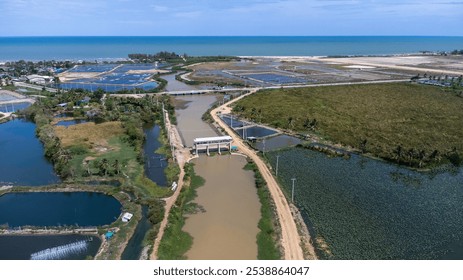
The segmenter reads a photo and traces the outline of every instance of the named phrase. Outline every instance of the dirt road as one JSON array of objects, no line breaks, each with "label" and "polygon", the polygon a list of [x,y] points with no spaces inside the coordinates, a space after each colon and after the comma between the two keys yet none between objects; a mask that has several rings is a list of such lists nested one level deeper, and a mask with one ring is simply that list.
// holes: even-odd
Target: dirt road
[{"label": "dirt road", "polygon": [[165,209],[165,214],[160,226],[158,234],[154,244],[152,253],[149,258],[153,260],[158,259],[157,255],[159,247],[161,241],[166,227],[168,222],[168,218],[172,207],[176,200],[183,186],[184,171],[184,167],[185,163],[191,159],[189,150],[186,148],[184,148],[178,131],[176,126],[172,125],[169,119],[167,111],[164,111],[166,128],[168,132],[169,136],[170,143],[175,149],[175,158],[179,166],[180,170],[178,184],[177,188],[174,193],[171,197],[165,199],[166,204]]},{"label": "dirt road", "polygon": [[258,156],[254,151],[247,147],[245,143],[220,119],[217,114],[220,110],[223,113],[229,113],[231,109],[229,105],[246,96],[255,92],[257,90],[254,90],[249,93],[232,100],[224,105],[211,111],[211,115],[216,123],[220,125],[234,140],[234,145],[237,146],[240,152],[246,155],[254,161],[267,184],[271,195],[275,203],[277,215],[281,226],[281,244],[284,250],[284,259],[291,260],[300,260],[304,259],[300,243],[301,243],[301,239],[289,205],[285,197],[275,179],[266,165]]}]

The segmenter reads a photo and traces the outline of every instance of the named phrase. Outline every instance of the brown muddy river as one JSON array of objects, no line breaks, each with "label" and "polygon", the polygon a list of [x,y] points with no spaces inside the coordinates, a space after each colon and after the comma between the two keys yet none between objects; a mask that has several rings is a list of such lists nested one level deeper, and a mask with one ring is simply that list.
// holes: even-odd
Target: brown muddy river
[{"label": "brown muddy river", "polygon": [[198,175],[202,176],[206,181],[204,186],[198,188],[196,202],[204,208],[205,212],[190,215],[187,219],[183,229],[193,236],[193,245],[186,255],[188,259],[216,259],[220,260],[233,259],[257,259],[257,251],[256,236],[258,232],[257,224],[260,218],[260,206],[254,181],[254,174],[250,171],[242,170],[247,161],[243,156],[236,156],[224,155],[211,157],[202,156],[192,161],[195,165],[194,169]]},{"label": "brown muddy river", "polygon": [[176,109],[178,128],[184,145],[188,147],[192,147],[194,138],[203,137],[218,136],[217,132],[213,130],[211,126],[201,120],[202,115],[206,112],[217,99],[217,95],[192,95],[188,96],[182,96],[174,98],[185,106]]},{"label": "brown muddy river", "polygon": [[175,79],[175,76],[180,73],[174,73],[176,74],[163,75],[162,78],[166,80],[168,83],[166,86],[166,90],[169,91],[184,91],[195,90],[198,88],[197,87],[190,85],[186,84]]}]

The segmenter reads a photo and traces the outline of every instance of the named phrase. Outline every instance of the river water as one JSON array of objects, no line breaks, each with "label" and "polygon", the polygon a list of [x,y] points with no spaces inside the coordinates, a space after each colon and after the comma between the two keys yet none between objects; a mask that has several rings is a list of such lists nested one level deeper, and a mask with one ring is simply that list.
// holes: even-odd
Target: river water
[{"label": "river water", "polygon": [[178,128],[183,142],[185,146],[192,147],[194,138],[203,137],[218,136],[217,132],[208,124],[201,120],[202,115],[206,112],[217,99],[217,95],[192,95],[190,96],[184,96],[176,97],[176,100],[184,104],[181,108],[176,109]]},{"label": "river water", "polygon": [[186,255],[188,259],[216,259],[220,260],[231,259],[257,259],[257,251],[256,236],[258,232],[257,224],[260,218],[260,205],[254,180],[254,173],[243,169],[247,161],[244,157],[227,155],[211,157],[203,156],[193,160],[195,172],[205,179],[205,185],[197,189],[197,198],[193,201],[203,207],[206,212],[190,215],[185,222],[184,230],[193,236],[193,245]]},{"label": "river water", "polygon": [[190,91],[198,89],[194,86],[186,84],[177,80],[176,80],[175,76],[181,73],[173,73],[175,74],[163,75],[160,77],[163,79],[165,79],[168,83],[165,89],[167,90],[165,91]]},{"label": "river water", "polygon": [[[212,157],[202,156],[193,160],[196,173],[205,179],[205,185],[197,189],[197,198],[193,201],[200,205],[206,211],[191,215],[187,218],[184,228],[193,238],[192,248],[186,253],[187,259],[257,259],[257,251],[256,236],[258,232],[258,222],[260,218],[260,205],[256,190],[253,172],[244,170],[246,162],[245,157],[225,155]],[[175,98],[183,105],[176,110],[179,130],[186,146],[192,146],[194,138],[200,137],[217,136],[217,132],[208,124],[202,121],[201,117],[218,98],[213,95],[194,95],[192,96],[183,96]]]}]

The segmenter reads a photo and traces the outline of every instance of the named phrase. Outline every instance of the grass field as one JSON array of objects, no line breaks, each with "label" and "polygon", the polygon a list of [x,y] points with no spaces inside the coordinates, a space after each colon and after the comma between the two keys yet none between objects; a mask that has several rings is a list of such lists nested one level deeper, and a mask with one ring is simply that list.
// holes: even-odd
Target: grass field
[{"label": "grass field", "polygon": [[[234,111],[244,117],[276,127],[306,134],[316,134],[334,144],[361,148],[361,142],[367,140],[364,151],[380,157],[406,163],[412,162],[417,165],[420,154],[431,162],[430,156],[436,149],[438,152],[436,158],[440,161],[441,155],[446,155],[455,148],[457,153],[463,155],[463,99],[438,87],[401,83],[380,84],[322,87],[289,89],[266,90],[258,92],[236,103]],[[314,129],[309,128],[315,118],[316,122]],[[397,152],[399,145],[401,152]]]},{"label": "grass field", "polygon": [[108,146],[107,140],[115,136],[119,136],[123,135],[124,131],[120,122],[107,122],[100,124],[96,124],[92,122],[74,125],[68,127],[60,126],[54,126],[57,135],[60,139],[62,144],[65,148],[73,145],[82,144],[88,148],[92,148],[96,146]]},{"label": "grass field", "polygon": [[[60,126],[54,126],[56,133],[60,139],[63,146],[71,151],[73,155],[70,162],[73,167],[75,178],[80,179],[84,177],[90,178],[88,173],[95,175],[100,172],[98,166],[94,166],[94,162],[101,162],[103,159],[108,161],[109,165],[107,177],[120,178],[127,184],[132,186],[137,193],[143,197],[165,197],[171,193],[170,188],[162,188],[158,186],[144,175],[143,165],[137,159],[137,152],[128,142],[123,140],[124,131],[120,122],[107,122],[100,124],[90,123],[74,125],[67,128]],[[118,161],[120,168],[119,174],[115,174],[113,164]]]}]

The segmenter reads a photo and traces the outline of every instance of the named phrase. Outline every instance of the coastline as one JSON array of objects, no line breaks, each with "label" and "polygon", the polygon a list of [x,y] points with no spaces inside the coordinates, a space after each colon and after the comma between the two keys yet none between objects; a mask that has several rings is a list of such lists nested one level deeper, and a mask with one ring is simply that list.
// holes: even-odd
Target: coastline
[{"label": "coastline", "polygon": [[[160,51],[174,51],[178,53],[186,53],[191,56],[205,56],[226,55],[237,56],[250,55],[279,56],[283,55],[308,56],[342,56],[403,54],[421,52],[448,52],[461,47],[463,40],[463,36],[66,36],[26,37],[0,37],[0,62],[7,61],[25,60],[36,61],[47,60],[76,61],[80,60],[93,61],[104,61],[127,60],[127,53],[154,53]],[[23,50],[18,53],[18,49]]]}]

